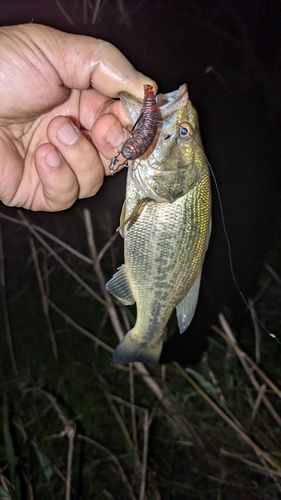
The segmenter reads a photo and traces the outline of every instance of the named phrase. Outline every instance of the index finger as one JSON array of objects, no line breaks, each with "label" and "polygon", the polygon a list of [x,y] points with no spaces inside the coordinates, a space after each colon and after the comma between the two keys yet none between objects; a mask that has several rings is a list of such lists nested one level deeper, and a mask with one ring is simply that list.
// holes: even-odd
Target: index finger
[{"label": "index finger", "polygon": [[36,45],[52,64],[66,87],[82,90],[93,87],[101,93],[110,97],[118,97],[119,91],[126,91],[138,97],[143,98],[143,84],[151,84],[157,91],[157,86],[155,82],[141,73],[135,70],[133,66],[119,50],[115,46],[108,42],[87,36],[68,34],[42,25],[30,24],[19,27],[22,35],[26,34],[35,41]]}]

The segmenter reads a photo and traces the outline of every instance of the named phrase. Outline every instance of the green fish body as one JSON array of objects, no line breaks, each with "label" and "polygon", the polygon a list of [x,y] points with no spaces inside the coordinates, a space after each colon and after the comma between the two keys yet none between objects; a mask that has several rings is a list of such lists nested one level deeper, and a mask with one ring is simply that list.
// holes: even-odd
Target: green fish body
[{"label": "green fish body", "polygon": [[[188,327],[193,317],[197,303],[203,262],[209,239],[211,224],[211,194],[208,164],[202,148],[197,115],[188,97],[187,86],[183,84],[179,90],[165,95],[157,96],[159,119],[158,131],[154,141],[148,151],[139,159],[129,163],[126,196],[120,219],[120,231],[124,238],[124,264],[107,284],[107,289],[125,305],[136,303],[137,315],[135,326],[129,331],[113,353],[113,361],[117,364],[125,364],[136,361],[144,362],[152,365],[157,363],[161,353],[165,328],[174,309],[176,309],[179,328],[181,333]],[[127,93],[121,93],[120,97],[132,122],[136,121],[141,108],[141,102]]]}]

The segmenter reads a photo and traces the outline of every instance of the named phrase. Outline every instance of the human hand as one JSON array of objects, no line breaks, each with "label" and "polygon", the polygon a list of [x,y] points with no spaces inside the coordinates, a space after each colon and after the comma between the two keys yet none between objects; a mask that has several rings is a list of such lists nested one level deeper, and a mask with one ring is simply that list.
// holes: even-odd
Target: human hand
[{"label": "human hand", "polygon": [[129,123],[120,101],[114,100],[122,89],[143,98],[143,84],[150,83],[157,87],[151,80],[135,70],[125,57],[112,45],[107,42],[89,37],[69,34],[41,25],[30,24],[0,28],[1,63],[0,87],[0,201],[9,206],[16,206],[34,210],[55,211],[67,209],[79,198],[85,198],[94,195],[102,185],[104,176],[109,174],[109,162],[126,136],[124,129]]}]

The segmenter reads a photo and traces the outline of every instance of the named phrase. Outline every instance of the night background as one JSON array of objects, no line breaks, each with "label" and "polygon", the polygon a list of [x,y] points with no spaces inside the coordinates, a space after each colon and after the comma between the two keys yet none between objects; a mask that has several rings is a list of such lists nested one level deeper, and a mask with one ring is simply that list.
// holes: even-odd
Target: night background
[{"label": "night background", "polygon": [[[194,319],[187,332],[179,336],[175,318],[171,318],[159,368],[148,370],[143,366],[120,369],[113,366],[110,352],[117,344],[120,331],[126,332],[134,321],[134,309],[106,303],[103,297],[101,274],[106,281],[123,261],[121,236],[116,236],[101,260],[97,259],[87,237],[86,216],[90,213],[97,253],[114,236],[125,194],[126,170],[106,179],[97,196],[87,200],[80,200],[69,210],[59,213],[36,213],[0,205],[1,242],[3,257],[1,261],[0,348],[0,394],[2,410],[0,414],[0,499],[175,499],[281,499],[281,328],[280,196],[281,192],[280,139],[281,3],[277,1],[195,1],[64,0],[0,1],[0,23],[4,25],[32,22],[48,25],[69,32],[102,38],[116,45],[138,70],[154,79],[162,93],[173,91],[186,81],[191,101],[198,111],[202,140],[219,188],[236,281],[262,322],[280,341],[273,339],[257,322],[243,302],[231,275],[228,250],[216,188],[212,178],[213,206],[213,227],[209,249],[206,256],[198,305]],[[245,354],[231,343],[231,331]],[[260,374],[251,363],[251,358],[259,366]],[[75,255],[63,243],[81,254]]]}]

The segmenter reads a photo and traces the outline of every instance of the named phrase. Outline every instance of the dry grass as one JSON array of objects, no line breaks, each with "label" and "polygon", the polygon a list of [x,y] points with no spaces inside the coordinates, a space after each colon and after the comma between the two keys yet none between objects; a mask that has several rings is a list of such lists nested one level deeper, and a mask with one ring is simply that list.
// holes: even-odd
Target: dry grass
[{"label": "dry grass", "polygon": [[[220,327],[213,326],[214,338],[200,365],[196,370],[173,364],[150,371],[142,363],[134,363],[128,367],[112,366],[111,355],[115,343],[112,331],[119,341],[135,319],[112,299],[105,288],[105,278],[102,261],[115,237],[98,254],[89,210],[84,210],[84,220],[90,258],[82,255],[42,229],[32,226],[21,212],[18,219],[9,219],[12,223],[26,227],[31,235],[30,246],[38,287],[45,333],[48,337],[46,358],[37,372],[30,367],[30,373],[25,374],[16,346],[16,332],[12,330],[2,251],[0,257],[3,322],[10,368],[1,378],[2,411],[0,422],[3,439],[0,448],[0,499],[111,499],[163,500],[168,499],[278,499],[281,494],[281,410],[280,367],[273,364],[264,371],[262,364],[267,357],[257,331],[255,335],[255,362],[242,350],[224,316],[219,317]],[[95,316],[91,311],[93,327],[91,331],[78,323],[67,304],[58,303],[62,287],[60,268],[68,278],[77,300],[82,295],[88,304],[95,304]],[[67,253],[77,260],[77,266],[69,265]],[[270,354],[273,358],[274,343]]]},{"label": "dry grass", "polygon": [[[68,0],[54,0],[63,18],[72,26],[76,24],[78,18],[82,24],[86,25],[90,24],[94,25],[102,14],[104,8],[108,2],[108,0],[78,0],[70,5]],[[118,12],[122,22],[128,25],[130,15],[134,13],[140,6],[142,2],[132,4],[130,10],[126,7],[123,0],[115,0],[111,5],[112,10]]]}]

